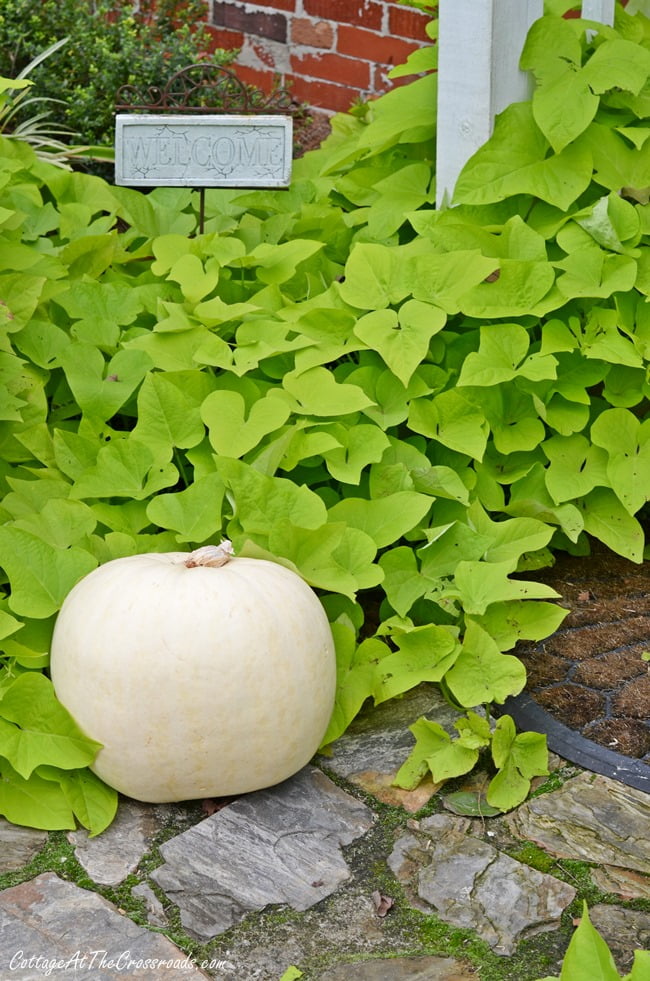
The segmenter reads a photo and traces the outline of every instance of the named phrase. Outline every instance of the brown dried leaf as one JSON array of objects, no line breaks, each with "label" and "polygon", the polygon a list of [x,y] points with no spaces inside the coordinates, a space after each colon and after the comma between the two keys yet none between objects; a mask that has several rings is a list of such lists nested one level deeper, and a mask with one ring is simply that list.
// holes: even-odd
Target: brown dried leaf
[{"label": "brown dried leaf", "polygon": [[393,907],[394,903],[393,898],[383,895],[378,891],[374,891],[371,897],[375,906],[376,913],[380,917],[385,917],[389,910]]},{"label": "brown dried leaf", "polygon": [[234,800],[237,798],[233,797],[224,797],[222,798],[207,798],[202,800],[201,805],[202,810],[208,817],[225,807]]}]

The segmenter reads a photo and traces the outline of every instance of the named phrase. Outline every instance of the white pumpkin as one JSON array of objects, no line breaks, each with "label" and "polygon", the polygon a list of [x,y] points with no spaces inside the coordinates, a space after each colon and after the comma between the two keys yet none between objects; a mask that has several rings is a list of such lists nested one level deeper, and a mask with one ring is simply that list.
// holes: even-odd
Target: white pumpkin
[{"label": "white pumpkin", "polygon": [[57,696],[87,735],[103,744],[91,769],[105,782],[127,796],[143,801],[160,802],[238,794],[273,785],[292,775],[310,760],[322,740],[333,708],[336,670],[332,634],[322,606],[310,587],[295,573],[271,561],[232,556],[228,542],[188,552],[134,555],[107,562],[79,581],[65,600],[55,626],[51,650],[51,675]]}]

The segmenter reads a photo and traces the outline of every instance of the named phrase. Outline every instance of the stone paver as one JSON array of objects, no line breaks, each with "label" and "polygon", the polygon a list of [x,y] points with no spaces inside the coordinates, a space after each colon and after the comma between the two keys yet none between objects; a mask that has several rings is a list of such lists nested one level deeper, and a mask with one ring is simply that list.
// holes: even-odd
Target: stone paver
[{"label": "stone paver", "polygon": [[469,968],[465,968],[454,959],[437,957],[399,957],[388,959],[378,959],[339,965],[323,974],[318,981],[407,981],[469,981],[478,981],[478,974]]},{"label": "stone paver", "polygon": [[585,772],[566,782],[559,790],[534,798],[517,809],[507,820],[512,830],[521,837],[533,841],[558,857],[583,860],[630,869],[650,874],[650,796],[606,777]]},{"label": "stone paver", "polygon": [[589,910],[590,920],[609,946],[620,969],[627,972],[631,969],[635,949],[650,950],[650,914],[643,911],[632,910],[604,904],[597,904]]},{"label": "stone paver", "polygon": [[557,879],[522,864],[468,833],[472,823],[465,820],[438,814],[421,820],[416,834],[410,833],[399,839],[389,859],[389,865],[398,877],[415,894],[417,908],[436,913],[442,920],[457,927],[477,930],[498,955],[512,954],[519,939],[558,928],[560,915],[575,897],[575,889]]},{"label": "stone paver", "polygon": [[117,885],[136,869],[143,856],[148,850],[155,833],[160,829],[155,810],[135,801],[125,799],[120,802],[117,814],[112,824],[100,836],[90,837],[85,829],[70,832],[67,837],[74,847],[75,856],[92,879],[100,885]]},{"label": "stone paver", "polygon": [[38,853],[46,843],[48,837],[47,832],[13,825],[0,817],[0,874],[20,868],[28,864]]},{"label": "stone paver", "polygon": [[616,894],[624,899],[643,899],[650,900],[650,878],[631,870],[612,866],[603,866],[592,871],[592,878],[595,884],[604,892]]},{"label": "stone paver", "polygon": [[96,893],[85,890],[50,873],[44,874],[0,893],[0,977],[24,981],[40,981],[44,977],[87,977],[97,981],[115,981],[121,979],[163,978],[167,981],[197,981],[208,976],[193,964],[182,951],[163,936],[138,926],[126,917],[120,915],[112,905]]},{"label": "stone paver", "polygon": [[369,830],[375,817],[366,806],[341,790],[317,769],[309,767],[277,788],[260,791],[242,797],[160,848],[166,863],[152,874],[152,878],[179,907],[184,928],[193,936],[206,941],[222,932],[251,912],[272,904],[286,904],[297,910],[306,910],[334,891],[351,874],[339,848]]}]

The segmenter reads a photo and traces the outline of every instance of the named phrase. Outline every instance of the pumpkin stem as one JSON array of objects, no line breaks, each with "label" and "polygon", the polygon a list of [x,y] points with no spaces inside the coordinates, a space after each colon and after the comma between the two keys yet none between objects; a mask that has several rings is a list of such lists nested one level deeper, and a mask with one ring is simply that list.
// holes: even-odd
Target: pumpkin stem
[{"label": "pumpkin stem", "polygon": [[197,549],[190,553],[184,564],[187,568],[204,567],[219,567],[226,564],[233,555],[233,550],[232,543],[228,540],[222,540],[219,546],[212,545],[208,545]]}]

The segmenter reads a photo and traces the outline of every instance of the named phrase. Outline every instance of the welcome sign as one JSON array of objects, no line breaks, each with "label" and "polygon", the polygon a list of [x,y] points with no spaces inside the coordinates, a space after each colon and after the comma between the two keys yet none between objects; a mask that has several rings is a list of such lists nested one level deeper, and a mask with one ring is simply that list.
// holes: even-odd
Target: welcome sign
[{"label": "welcome sign", "polygon": [[115,147],[115,180],[118,185],[145,186],[238,187],[263,188],[286,187],[290,185],[292,157],[292,117],[269,115],[250,116],[236,115],[176,115],[160,114],[118,114],[116,118]]}]

